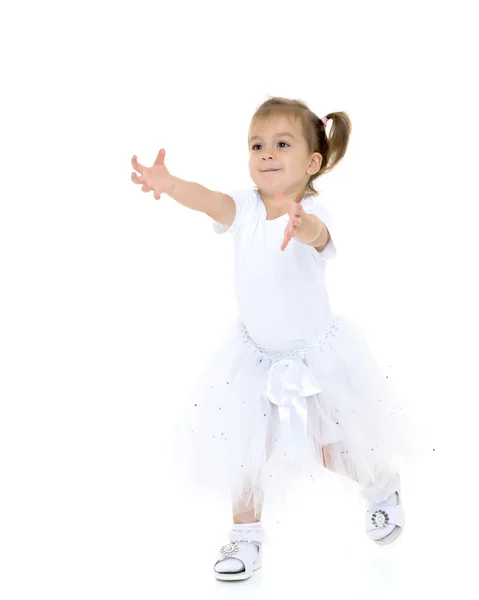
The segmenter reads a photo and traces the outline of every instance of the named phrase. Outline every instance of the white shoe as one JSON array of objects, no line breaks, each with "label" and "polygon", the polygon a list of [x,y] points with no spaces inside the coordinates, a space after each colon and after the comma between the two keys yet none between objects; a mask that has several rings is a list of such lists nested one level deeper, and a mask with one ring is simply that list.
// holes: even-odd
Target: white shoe
[{"label": "white shoe", "polygon": [[219,557],[215,563],[214,568],[216,578],[220,580],[242,580],[247,579],[253,575],[254,571],[258,570],[262,565],[262,559],[264,536],[260,523],[254,523],[243,525],[234,525],[230,531],[230,543],[221,547]]},{"label": "white shoe", "polygon": [[378,544],[383,545],[389,544],[397,539],[402,532],[405,524],[405,516],[401,501],[400,484],[398,479],[396,483],[396,489],[384,499],[378,502],[371,502],[366,514],[366,527],[369,538]]}]

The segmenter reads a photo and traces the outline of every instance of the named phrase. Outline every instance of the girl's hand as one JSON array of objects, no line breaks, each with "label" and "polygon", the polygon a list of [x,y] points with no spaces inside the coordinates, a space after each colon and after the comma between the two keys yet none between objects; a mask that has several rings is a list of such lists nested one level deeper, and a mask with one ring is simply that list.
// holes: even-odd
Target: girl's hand
[{"label": "girl's hand", "polygon": [[137,162],[137,157],[133,156],[131,163],[134,169],[142,175],[139,178],[136,173],[132,173],[131,178],[135,184],[142,184],[142,191],[147,192],[154,190],[154,199],[159,200],[162,193],[170,194],[174,187],[174,179],[169,172],[164,163],[166,151],[162,148],[158,154],[156,160],[151,168],[146,167]]},{"label": "girl's hand", "polygon": [[303,216],[307,214],[304,210],[301,204],[288,199],[282,195],[279,189],[275,190],[275,197],[283,202],[288,206],[289,220],[286,228],[283,242],[281,246],[281,250],[284,251],[291,239],[297,235],[301,226]]}]

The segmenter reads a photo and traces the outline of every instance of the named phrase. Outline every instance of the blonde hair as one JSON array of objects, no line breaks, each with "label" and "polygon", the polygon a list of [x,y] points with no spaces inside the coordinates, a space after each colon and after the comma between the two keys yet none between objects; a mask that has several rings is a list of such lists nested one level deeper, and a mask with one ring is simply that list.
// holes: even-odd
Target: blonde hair
[{"label": "blonde hair", "polygon": [[278,116],[285,116],[298,119],[302,123],[303,134],[307,143],[309,153],[319,152],[323,158],[319,172],[310,177],[305,193],[306,196],[319,194],[313,186],[313,181],[321,175],[330,171],[341,161],[346,152],[352,128],[350,119],[345,112],[328,113],[326,117],[333,123],[329,135],[326,132],[326,127],[322,120],[303,102],[299,100],[276,97],[271,97],[259,106],[252,118],[251,125],[258,121]]}]

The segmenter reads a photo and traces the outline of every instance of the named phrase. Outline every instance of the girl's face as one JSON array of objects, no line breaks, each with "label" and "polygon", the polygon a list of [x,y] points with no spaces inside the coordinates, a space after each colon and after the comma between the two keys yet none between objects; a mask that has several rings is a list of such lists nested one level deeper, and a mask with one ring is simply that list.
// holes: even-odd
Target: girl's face
[{"label": "girl's face", "polygon": [[284,116],[277,116],[264,121],[260,121],[250,127],[249,136],[249,169],[251,177],[259,189],[267,195],[273,196],[275,189],[279,187],[283,193],[290,193],[305,190],[311,175],[319,171],[322,158],[320,153],[309,154],[300,121],[296,119],[292,120]]}]

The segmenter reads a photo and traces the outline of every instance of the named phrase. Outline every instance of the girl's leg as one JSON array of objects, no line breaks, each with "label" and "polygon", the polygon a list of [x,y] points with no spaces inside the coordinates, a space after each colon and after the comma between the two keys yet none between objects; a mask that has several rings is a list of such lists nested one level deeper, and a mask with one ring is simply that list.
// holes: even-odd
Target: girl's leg
[{"label": "girl's leg", "polygon": [[[261,520],[264,497],[261,481],[260,473],[257,473],[252,482],[247,476],[242,483],[243,492],[236,496],[232,496],[233,527],[231,540],[241,540],[236,542],[240,549],[236,556],[222,558],[220,562],[215,565],[215,572],[227,575],[217,575],[218,578],[231,578],[232,574],[238,574],[245,570],[244,560],[253,561],[253,570],[259,569],[262,564],[257,562],[260,556],[262,543],[262,529]],[[268,460],[271,453],[271,432],[267,440],[267,447],[266,451]],[[245,537],[252,540],[249,542],[245,541]]]},{"label": "girl's leg", "polygon": [[[240,498],[233,498],[233,518],[234,524],[239,524],[256,523],[261,521],[262,511],[264,500],[264,493],[262,489],[254,489],[251,483],[245,481],[244,491]],[[266,449],[266,460],[269,460],[272,452],[274,433],[273,425],[267,436]]]},{"label": "girl's leg", "polygon": [[[367,495],[372,499],[377,494],[382,494],[384,490],[387,493],[393,493],[386,491],[390,488],[394,490],[397,474],[393,468],[383,470],[378,478],[370,480],[366,482],[358,477],[357,473],[350,461],[342,458],[339,466],[333,459],[332,456],[328,451],[329,446],[320,448],[320,459],[325,467],[333,472],[345,475],[356,481],[360,486],[362,491],[370,490]],[[340,448],[334,455],[341,454]]]},{"label": "girl's leg", "polygon": [[256,564],[261,548],[261,544],[252,540],[262,538],[254,536],[250,543],[243,536],[249,536],[253,530],[260,536],[262,532],[260,523],[263,500],[261,491],[255,490],[253,486],[245,480],[244,485],[245,492],[238,498],[233,499],[233,518],[234,524],[231,533],[234,535],[230,539],[235,541],[240,550],[237,555],[231,556],[223,557],[214,566],[218,578],[229,578],[234,574],[238,574],[245,570],[245,560],[250,561],[255,561],[251,564]]},{"label": "girl's leg", "polygon": [[348,461],[342,458],[341,465],[336,465],[331,455],[328,451],[328,446],[324,446],[318,449],[320,452],[320,459],[324,467],[331,471],[346,475],[359,483],[359,479],[355,469],[353,465]]},{"label": "girl's leg", "polygon": [[252,494],[250,490],[245,492],[242,497],[233,501],[233,520],[234,524],[243,524],[259,522],[261,521],[262,510],[264,498],[264,495],[262,491],[254,492]]}]

